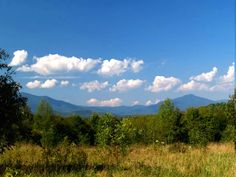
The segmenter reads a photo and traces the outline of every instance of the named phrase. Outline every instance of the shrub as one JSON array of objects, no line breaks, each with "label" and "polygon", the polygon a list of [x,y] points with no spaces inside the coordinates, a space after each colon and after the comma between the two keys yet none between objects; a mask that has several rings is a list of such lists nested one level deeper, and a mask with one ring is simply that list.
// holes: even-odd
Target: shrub
[{"label": "shrub", "polygon": [[226,141],[224,142],[231,141],[235,141],[236,137],[235,138],[236,132],[235,126],[231,125],[227,125],[227,126],[223,132],[222,135],[222,141]]}]

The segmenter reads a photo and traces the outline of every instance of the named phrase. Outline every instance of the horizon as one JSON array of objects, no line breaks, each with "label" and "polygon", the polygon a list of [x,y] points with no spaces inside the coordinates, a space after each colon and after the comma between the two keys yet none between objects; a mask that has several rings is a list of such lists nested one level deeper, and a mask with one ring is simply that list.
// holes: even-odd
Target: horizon
[{"label": "horizon", "polygon": [[15,0],[10,2],[0,0],[0,13],[4,27],[0,29],[1,46],[11,55],[9,63],[16,71],[14,79],[22,85],[22,91],[33,95],[46,96],[73,104],[84,106],[114,106],[151,105],[168,98],[172,99],[191,94],[212,100],[225,100],[232,94],[235,86],[235,2],[231,0],[225,2],[212,0],[208,1],[168,2],[164,0],[145,2],[128,1],[110,2],[105,0],[98,2],[89,1],[59,2],[55,0],[39,2],[25,1],[23,3]]},{"label": "horizon", "polygon": [[124,107],[122,106],[126,107],[141,106],[151,106],[156,105],[166,100],[167,99],[173,100],[181,98],[188,96],[193,96],[199,98],[206,99],[210,101],[218,102],[223,101],[221,102],[228,100],[228,99],[213,100],[206,97],[202,97],[198,95],[193,94],[189,93],[191,94],[187,94],[180,96],[171,98],[167,98],[156,103],[148,105],[144,104],[129,105],[125,105],[111,106],[106,106],[100,105],[102,106],[97,105],[99,106],[87,105],[81,105],[75,104],[62,100],[60,100],[56,98],[51,97],[47,95],[36,95],[29,93],[25,92],[21,92],[21,94],[27,94],[32,96],[43,97],[47,97],[56,101],[60,101],[71,104],[76,106],[89,107],[114,107],[112,108],[119,107]]}]

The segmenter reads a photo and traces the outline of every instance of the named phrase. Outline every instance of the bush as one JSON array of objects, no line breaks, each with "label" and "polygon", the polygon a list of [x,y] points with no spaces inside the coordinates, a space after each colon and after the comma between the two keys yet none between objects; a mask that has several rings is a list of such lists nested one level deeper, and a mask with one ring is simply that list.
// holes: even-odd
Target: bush
[{"label": "bush", "polygon": [[236,131],[235,126],[231,125],[227,125],[227,126],[223,132],[222,135],[222,141],[227,142],[231,141],[235,141],[236,137],[235,138],[236,134]]}]

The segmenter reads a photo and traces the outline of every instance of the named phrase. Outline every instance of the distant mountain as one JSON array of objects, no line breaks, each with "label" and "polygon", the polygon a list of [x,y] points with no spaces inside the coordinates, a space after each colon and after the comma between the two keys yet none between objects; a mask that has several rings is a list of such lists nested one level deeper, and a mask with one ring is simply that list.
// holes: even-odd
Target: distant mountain
[{"label": "distant mountain", "polygon": [[79,106],[63,101],[54,99],[50,97],[46,96],[38,96],[23,92],[22,95],[28,99],[28,104],[31,109],[32,112],[36,112],[38,106],[41,100],[44,100],[48,102],[52,107],[54,111],[61,114],[66,115],[70,114],[74,112],[76,113],[77,112],[82,114],[80,115],[88,115],[92,114],[92,111],[83,106]]},{"label": "distant mountain", "polygon": [[[141,105],[129,106],[107,107],[84,106],[80,106],[69,103],[51,98],[47,96],[36,96],[31,94],[25,93],[21,93],[24,97],[28,98],[28,104],[31,109],[32,112],[35,112],[40,101],[43,100],[47,101],[52,107],[55,112],[64,115],[78,114],[82,116],[86,117],[90,116],[93,112],[102,113],[106,113],[108,112],[119,116],[130,115],[137,115],[152,114],[156,113],[158,109],[162,102],[160,102],[157,104],[152,105],[148,106]],[[179,108],[181,110],[185,110],[190,107],[195,107],[204,106],[215,103],[221,102],[223,101],[215,101],[201,97],[196,96],[191,94],[173,99],[172,100],[175,106]]]}]

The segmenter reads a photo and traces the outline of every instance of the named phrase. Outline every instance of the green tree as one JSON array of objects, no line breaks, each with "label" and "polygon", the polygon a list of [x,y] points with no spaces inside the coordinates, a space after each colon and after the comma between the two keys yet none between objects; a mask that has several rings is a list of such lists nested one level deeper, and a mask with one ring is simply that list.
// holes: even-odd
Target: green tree
[{"label": "green tree", "polygon": [[[58,135],[63,135],[64,137],[67,136],[70,141],[79,144],[86,144],[90,145],[94,143],[94,135],[91,126],[84,120],[79,116],[71,116],[73,117],[64,118],[62,122],[59,124],[63,124],[64,128],[62,126],[59,130],[58,128],[57,131]],[[66,126],[66,130],[65,128]]]},{"label": "green tree", "polygon": [[218,128],[219,127],[218,124],[217,120],[214,120],[212,115],[209,114],[208,116],[207,112],[209,111],[208,107],[204,107],[202,108],[190,108],[186,111],[185,116],[186,125],[188,130],[189,140],[190,143],[199,145],[206,146],[208,142],[213,141]]},{"label": "green tree", "polygon": [[159,133],[158,131],[159,136],[159,140],[169,143],[177,142],[181,141],[183,134],[183,127],[182,116],[179,110],[174,106],[173,102],[169,99],[167,99],[161,104],[159,109],[158,112],[158,116],[159,120],[158,127]]},{"label": "green tree", "polygon": [[34,137],[32,135],[32,130],[33,126],[32,128],[33,122],[33,115],[29,107],[27,106],[25,106],[22,111],[22,115],[23,119],[21,124],[23,125],[20,128],[20,141],[33,142],[34,142]]},{"label": "green tree", "polygon": [[49,103],[47,101],[43,100],[42,99],[38,106],[37,110],[34,116],[34,120],[33,133],[41,136],[40,142],[43,147],[48,147],[55,146],[57,143],[56,139],[57,139],[56,135],[54,130],[55,122],[53,118],[53,110]]},{"label": "green tree", "polygon": [[25,108],[26,102],[26,98],[22,97],[23,96],[19,92],[21,88],[20,84],[13,80],[12,75],[16,73],[13,71],[11,66],[9,66],[6,62],[8,58],[9,60],[9,55],[2,49],[0,49],[0,153],[2,153],[5,147],[10,147],[8,146],[13,145],[17,138],[22,121],[23,117],[22,114],[24,106]]},{"label": "green tree", "polygon": [[[230,98],[227,103],[226,111],[227,117],[227,121],[228,125],[230,125],[234,127],[235,130],[236,128],[236,88],[234,89],[234,93],[231,97],[230,95]],[[236,150],[236,135],[233,136],[235,137],[233,141],[234,141],[235,147],[235,152]]]},{"label": "green tree", "polygon": [[104,146],[108,145],[108,146],[113,144],[113,140],[115,136],[115,132],[119,122],[119,120],[115,117],[110,114],[105,114],[99,119],[97,129],[96,136],[96,140],[99,145]]},{"label": "green tree", "polygon": [[120,120],[110,114],[105,114],[99,119],[97,129],[96,136],[98,145],[99,145],[106,148],[110,150],[110,152],[111,156],[115,158],[117,165],[118,165],[120,158],[121,157],[122,157],[126,154],[128,147],[128,145],[132,142],[131,140],[134,136],[135,129],[133,128],[130,120],[126,119]]}]

